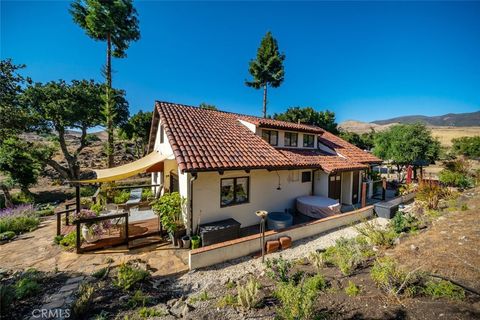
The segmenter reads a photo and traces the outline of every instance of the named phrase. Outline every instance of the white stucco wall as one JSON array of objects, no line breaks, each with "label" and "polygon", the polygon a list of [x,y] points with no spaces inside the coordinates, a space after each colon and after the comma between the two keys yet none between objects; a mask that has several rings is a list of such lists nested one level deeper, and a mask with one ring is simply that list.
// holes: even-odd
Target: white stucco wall
[{"label": "white stucco wall", "polygon": [[352,205],[352,201],[353,180],[353,172],[349,171],[347,172],[342,172],[341,185],[342,192],[341,196],[341,200],[342,204]]},{"label": "white stucco wall", "polygon": [[317,195],[321,196],[328,197],[328,176],[329,176],[326,172],[319,170],[315,172],[315,183],[314,194]]},{"label": "white stucco wall", "polygon": [[[295,198],[299,196],[308,195],[311,193],[311,182],[301,183],[301,172],[310,170],[299,170],[299,177],[298,181],[291,181],[289,170],[278,171],[278,175],[275,171],[270,172],[266,170],[252,170],[249,174],[244,171],[227,171],[222,175],[216,172],[202,172],[198,173],[198,178],[193,183],[193,199],[194,229],[198,221],[198,216],[201,215],[200,224],[230,218],[232,218],[240,222],[242,227],[258,224],[259,220],[254,211],[260,210],[275,211],[282,211],[295,207]],[[220,180],[224,178],[237,177],[246,177],[250,177],[249,202],[242,204],[225,207],[220,207]],[[278,184],[278,176],[279,174],[281,185],[281,190],[277,190]]]}]

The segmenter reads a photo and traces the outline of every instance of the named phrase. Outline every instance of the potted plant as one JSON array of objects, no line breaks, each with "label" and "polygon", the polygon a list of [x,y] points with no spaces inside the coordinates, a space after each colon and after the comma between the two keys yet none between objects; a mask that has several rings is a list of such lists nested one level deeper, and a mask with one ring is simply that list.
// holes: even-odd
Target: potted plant
[{"label": "potted plant", "polygon": [[[83,237],[88,243],[92,243],[98,241],[99,237],[106,231],[110,229],[112,225],[110,220],[101,220],[103,221],[91,222],[87,222],[81,225],[81,232]],[[83,209],[79,212],[75,212],[73,216],[74,221],[75,220],[93,218],[99,216],[93,210]]]},{"label": "potted plant", "polygon": [[201,239],[198,235],[194,235],[192,236],[191,237],[191,248],[194,249],[198,248],[200,247],[200,243]]},{"label": "potted plant", "polygon": [[191,236],[186,235],[181,238],[182,242],[182,247],[187,249],[190,248],[190,242],[191,244],[190,237]]},{"label": "potted plant", "polygon": [[162,226],[168,233],[174,245],[178,245],[179,242],[182,236],[186,235],[186,231],[182,221],[182,213],[184,209],[185,203],[185,198],[181,197],[177,191],[172,193],[167,193],[152,203],[152,208],[155,213],[159,215]]}]

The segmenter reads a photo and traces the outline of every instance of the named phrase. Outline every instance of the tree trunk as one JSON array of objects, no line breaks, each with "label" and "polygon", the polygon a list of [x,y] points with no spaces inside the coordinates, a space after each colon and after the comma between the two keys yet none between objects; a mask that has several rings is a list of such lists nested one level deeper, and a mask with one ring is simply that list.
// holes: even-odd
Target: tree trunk
[{"label": "tree trunk", "polygon": [[267,108],[267,84],[264,85],[263,100],[263,118],[266,118],[267,116],[266,112]]},{"label": "tree trunk", "polygon": [[107,99],[106,104],[106,123],[108,138],[107,147],[108,167],[110,168],[114,166],[114,138],[112,113],[111,98],[112,100],[111,93],[112,84],[111,63],[111,37],[109,33],[107,36],[107,50],[106,73],[107,90],[106,99]]},{"label": "tree trunk", "polygon": [[1,188],[4,194],[5,202],[5,207],[8,208],[12,207],[13,205],[13,201],[11,195],[9,191],[9,189],[6,185],[2,184],[1,183]]}]

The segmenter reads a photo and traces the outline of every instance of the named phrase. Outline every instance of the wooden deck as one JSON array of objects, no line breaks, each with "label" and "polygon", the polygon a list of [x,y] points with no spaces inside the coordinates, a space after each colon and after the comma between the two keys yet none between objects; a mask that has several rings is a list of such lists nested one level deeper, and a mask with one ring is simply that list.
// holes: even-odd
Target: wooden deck
[{"label": "wooden deck", "polygon": [[[128,228],[129,249],[137,248],[157,243],[164,241],[160,235],[159,222],[158,218],[153,218],[147,220],[137,221],[129,223]],[[92,251],[109,248],[119,245],[125,244],[124,237],[121,237],[120,232],[120,228],[115,228],[110,230],[107,234],[102,235],[100,239],[93,243],[82,242],[81,247],[81,251]],[[67,226],[63,226],[61,234],[65,235],[75,231],[77,226],[73,225],[69,225]]]}]

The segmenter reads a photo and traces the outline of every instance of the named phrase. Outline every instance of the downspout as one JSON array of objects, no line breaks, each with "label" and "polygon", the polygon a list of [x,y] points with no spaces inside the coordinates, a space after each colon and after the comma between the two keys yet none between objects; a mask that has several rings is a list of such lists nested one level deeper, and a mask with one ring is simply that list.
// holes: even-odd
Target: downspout
[{"label": "downspout", "polygon": [[319,168],[315,169],[313,169],[312,172],[312,181],[311,190],[311,194],[313,197],[315,190],[315,172],[319,171],[321,169]]},{"label": "downspout", "polygon": [[197,174],[195,171],[193,174],[192,172],[192,177],[190,180],[190,235],[194,234],[193,233],[193,183],[197,178]]}]

